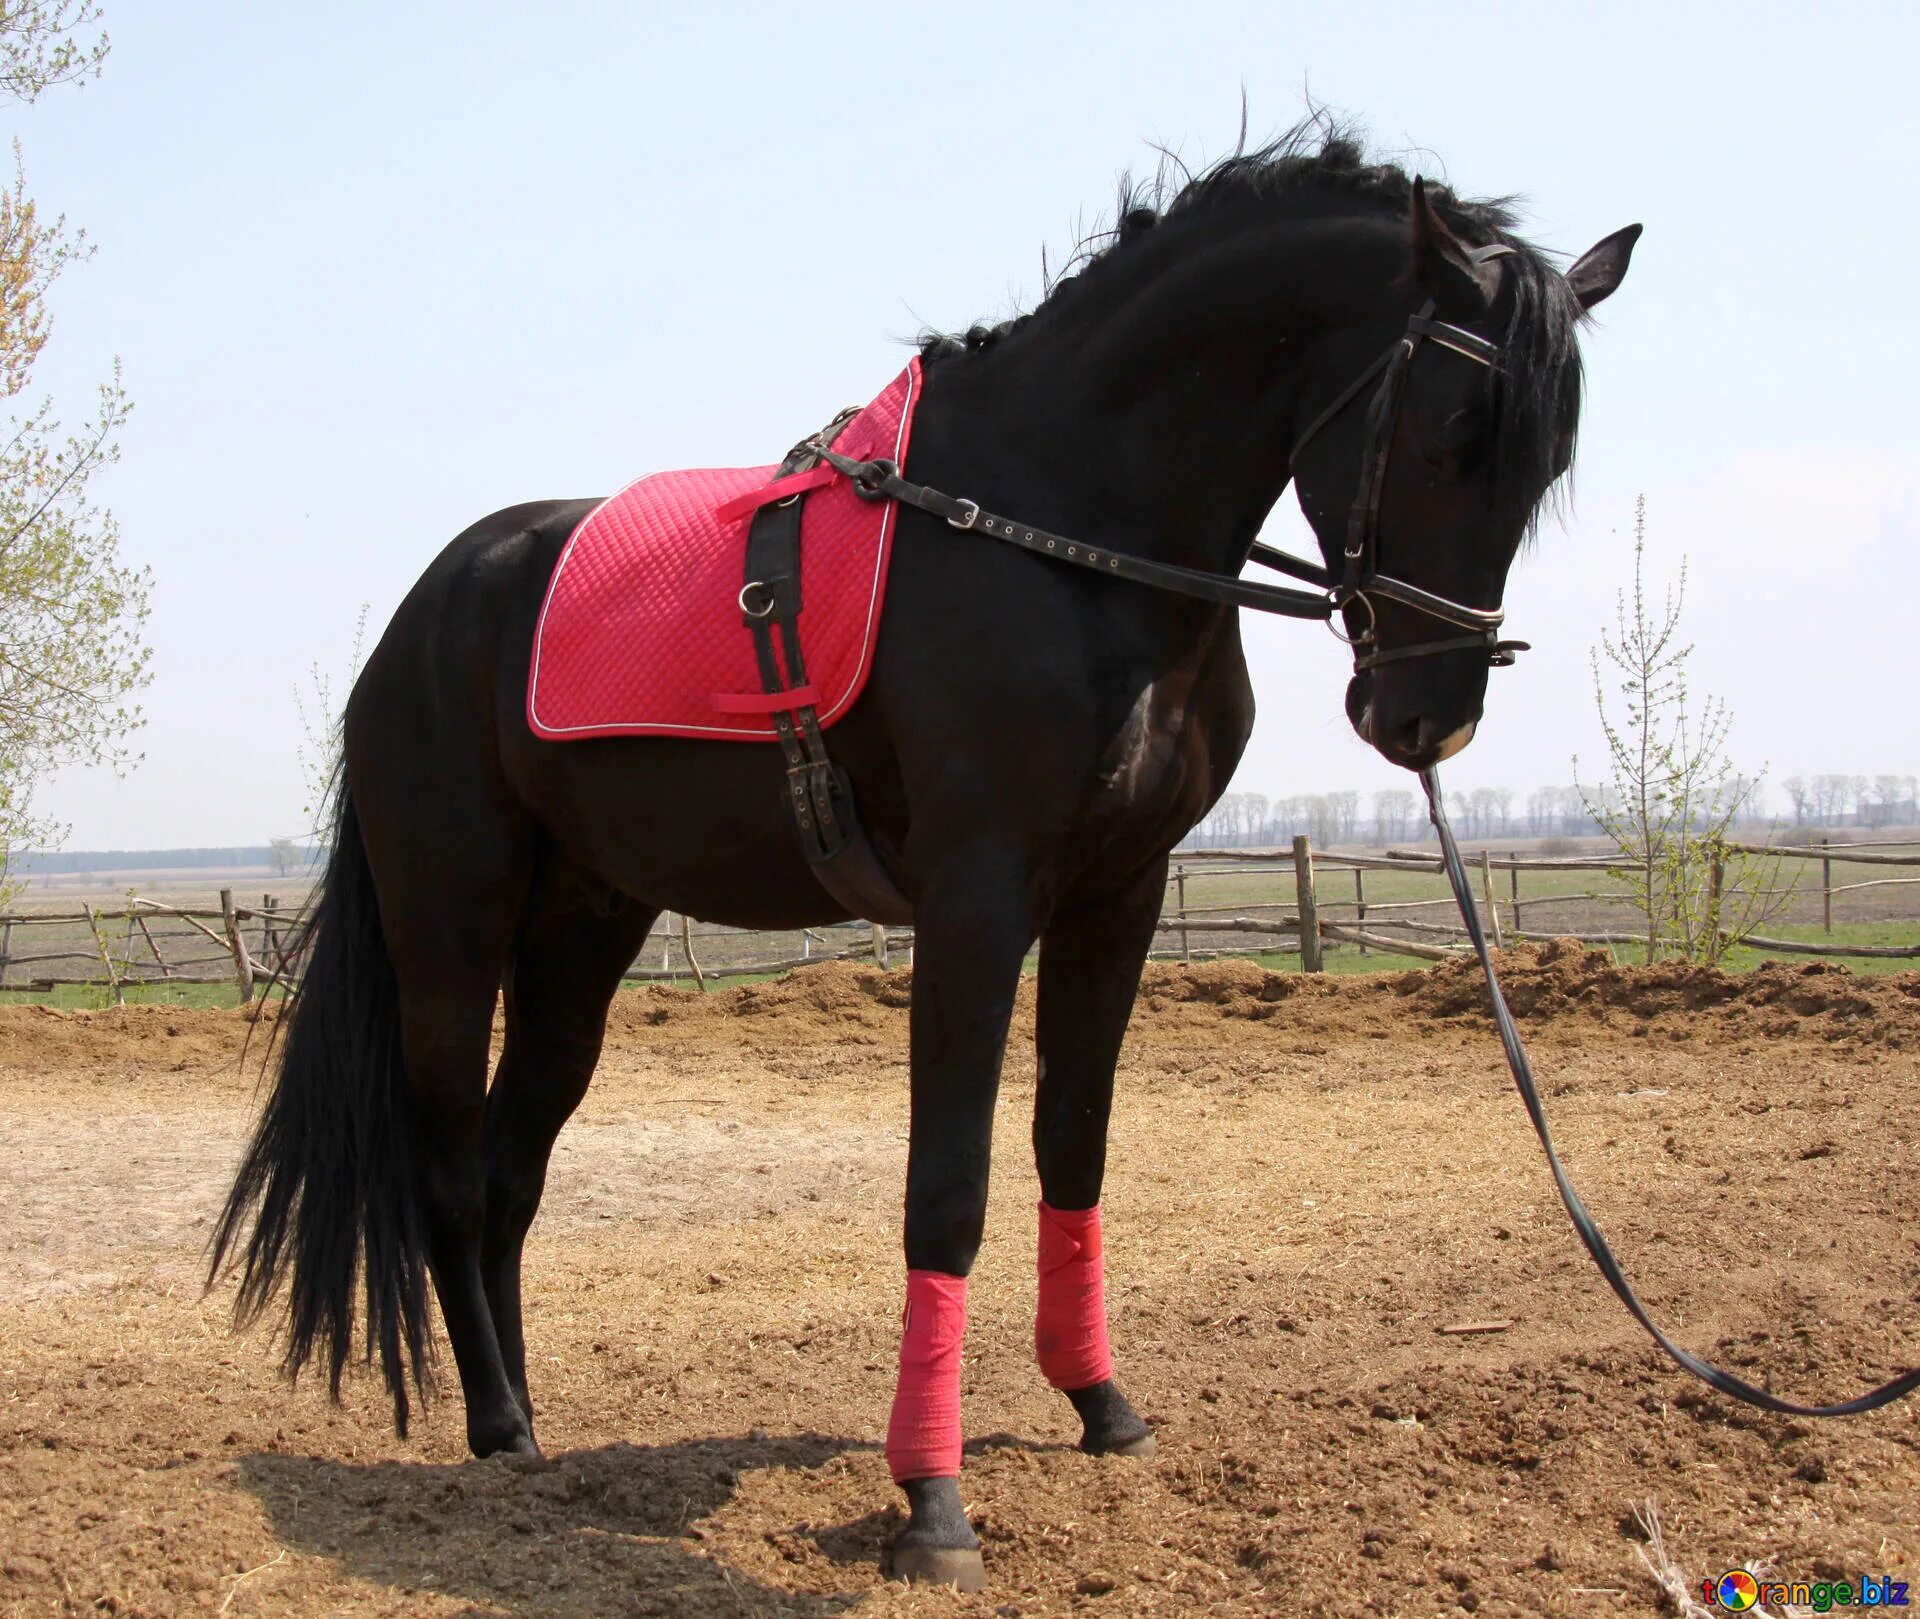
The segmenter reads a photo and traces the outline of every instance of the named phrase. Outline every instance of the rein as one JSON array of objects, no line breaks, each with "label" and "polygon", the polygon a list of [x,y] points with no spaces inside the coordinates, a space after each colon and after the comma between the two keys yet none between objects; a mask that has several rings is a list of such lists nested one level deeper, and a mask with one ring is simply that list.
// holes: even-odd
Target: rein
[{"label": "rein", "polygon": [[1617,1260],[1569,1178],[1553,1143],[1526,1052],[1498,981],[1472,895],[1469,880],[1446,816],[1436,767],[1420,772],[1446,873],[1465,926],[1487,980],[1495,1022],[1514,1081],[1543,1150],[1561,1200],[1584,1246],[1621,1303],[1674,1362],[1718,1391],[1777,1414],[1818,1418],[1863,1414],[1883,1407],[1920,1388],[1919,1366],[1853,1399],[1829,1405],[1805,1405],[1781,1398],[1706,1361],[1675,1343],[1652,1319],[1627,1280]]},{"label": "rein", "polygon": [[[984,510],[979,502],[908,481],[891,459],[858,460],[831,449],[832,427],[803,444],[809,456],[849,478],[863,499],[894,499],[942,518],[951,526],[1134,583],[1222,605],[1329,623],[1350,604],[1364,610],[1366,624],[1356,635],[1339,637],[1352,647],[1356,673],[1393,662],[1458,651],[1481,650],[1490,666],[1509,667],[1529,643],[1498,639],[1505,611],[1468,606],[1379,571],[1379,518],[1402,389],[1417,351],[1427,341],[1491,368],[1501,351],[1487,339],[1435,318],[1432,300],[1409,319],[1406,332],[1319,413],[1294,443],[1290,460],[1380,377],[1367,411],[1368,438],[1348,523],[1340,577],[1319,564],[1255,542],[1248,559],[1321,588],[1310,592],[1162,562],[1076,540]],[[1382,650],[1377,640],[1376,598],[1396,603],[1470,633]],[[1475,251],[1476,259],[1497,257],[1512,250],[1499,244]],[[763,492],[770,499],[787,486],[784,479]]]}]

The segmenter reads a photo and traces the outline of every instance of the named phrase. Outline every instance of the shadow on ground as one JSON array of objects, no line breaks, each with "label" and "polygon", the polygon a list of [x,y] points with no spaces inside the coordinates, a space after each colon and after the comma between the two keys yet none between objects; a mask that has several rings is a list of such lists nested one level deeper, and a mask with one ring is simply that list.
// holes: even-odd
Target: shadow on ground
[{"label": "shadow on ground", "polygon": [[[805,1434],[785,1437],[727,1437],[648,1446],[623,1443],[538,1459],[502,1458],[448,1465],[388,1461],[357,1465],[323,1458],[256,1453],[241,1461],[241,1480],[267,1511],[280,1542],[297,1552],[335,1559],[346,1574],[404,1592],[426,1591],[474,1602],[478,1611],[543,1619],[588,1615],[777,1614],[819,1619],[842,1613],[871,1589],[871,1576],[844,1592],[814,1594],[769,1586],[732,1568],[708,1548],[701,1522],[730,1501],[742,1474],[759,1469],[817,1469],[846,1453],[874,1447],[850,1439]],[[812,1530],[810,1537],[835,1565],[877,1568],[882,1546],[901,1521],[891,1510]]]}]

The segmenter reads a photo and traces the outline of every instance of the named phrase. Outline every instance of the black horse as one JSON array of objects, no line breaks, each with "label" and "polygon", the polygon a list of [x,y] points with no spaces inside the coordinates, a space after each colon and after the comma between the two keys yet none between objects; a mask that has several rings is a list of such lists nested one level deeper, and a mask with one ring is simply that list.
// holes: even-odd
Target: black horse
[{"label": "black horse", "polygon": [[[398,611],[354,688],[344,719],[344,778],[304,986],[288,1013],[276,1082],[217,1231],[214,1265],[243,1250],[242,1315],[287,1289],[289,1371],[321,1354],[337,1393],[360,1306],[405,1433],[408,1380],[426,1372],[430,1275],[458,1366],[473,1453],[535,1450],[520,1300],[521,1257],[555,1137],[589,1086],[611,995],[663,909],[748,928],[786,929],[844,918],[800,854],[779,749],[678,740],[539,741],[525,723],[530,640],[556,557],[592,500],[524,504],[481,520],[440,553]],[[1511,214],[1371,162],[1347,134],[1308,127],[1167,189],[1124,197],[1119,224],[1029,316],[923,345],[924,389],[905,475],[1032,524],[1165,564],[1232,576],[1290,480],[1321,545],[1346,630],[1366,647],[1346,698],[1351,723],[1389,761],[1420,769],[1465,745],[1482,712],[1491,634],[1434,640],[1434,602],[1497,608],[1511,561],[1572,454],[1581,393],[1577,328],[1624,277],[1638,226],[1609,237],[1563,273],[1511,231]],[[1111,1379],[1100,1290],[1097,1217],[1114,1069],[1162,898],[1169,851],[1228,785],[1255,712],[1233,608],[1063,566],[902,506],[872,679],[830,740],[877,853],[916,921],[905,1243],[911,1305],[889,1452],[913,1513],[892,1554],[897,1573],[977,1584],[980,1553],[958,1497],[958,1345],[967,1276],[982,1235],[994,1099],[1022,958],[1040,942],[1035,1149],[1043,1194],[1040,1360],[1080,1413],[1086,1450],[1144,1452],[1152,1436]],[[1367,568],[1398,577],[1354,589],[1351,510],[1367,518]],[[506,1048],[488,1086],[489,1024],[504,993]]]}]

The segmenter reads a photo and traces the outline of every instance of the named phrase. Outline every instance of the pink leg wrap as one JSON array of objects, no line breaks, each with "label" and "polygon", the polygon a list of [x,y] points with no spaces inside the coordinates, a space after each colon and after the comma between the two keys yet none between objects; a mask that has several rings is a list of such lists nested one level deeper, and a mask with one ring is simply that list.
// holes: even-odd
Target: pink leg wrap
[{"label": "pink leg wrap", "polygon": [[1079,1389],[1109,1380],[1113,1374],[1105,1311],[1100,1210],[1098,1205],[1084,1211],[1060,1211],[1042,1201],[1039,1205],[1038,1294],[1035,1322],[1035,1345],[1038,1362],[1049,1382],[1058,1389]]},{"label": "pink leg wrap", "polygon": [[967,1278],[914,1268],[909,1273],[897,1387],[888,1430],[887,1458],[894,1481],[959,1476],[962,1455],[960,1396],[961,1353],[966,1324]]}]

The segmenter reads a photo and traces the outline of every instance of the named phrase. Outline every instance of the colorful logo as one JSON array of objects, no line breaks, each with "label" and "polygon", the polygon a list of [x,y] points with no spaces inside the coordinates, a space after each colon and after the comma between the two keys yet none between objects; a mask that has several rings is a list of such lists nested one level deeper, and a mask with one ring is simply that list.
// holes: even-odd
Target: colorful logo
[{"label": "colorful logo", "polygon": [[1700,1590],[1706,1603],[1729,1612],[1741,1613],[1756,1609],[1785,1608],[1807,1609],[1824,1616],[1838,1609],[1865,1608],[1903,1608],[1910,1605],[1909,1583],[1889,1576],[1861,1576],[1858,1580],[1776,1581],[1743,1569],[1732,1569],[1717,1578],[1703,1579]]}]

